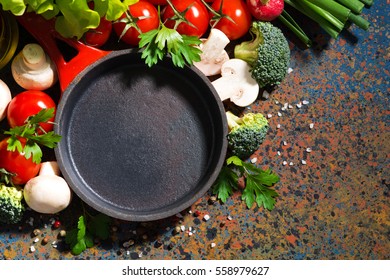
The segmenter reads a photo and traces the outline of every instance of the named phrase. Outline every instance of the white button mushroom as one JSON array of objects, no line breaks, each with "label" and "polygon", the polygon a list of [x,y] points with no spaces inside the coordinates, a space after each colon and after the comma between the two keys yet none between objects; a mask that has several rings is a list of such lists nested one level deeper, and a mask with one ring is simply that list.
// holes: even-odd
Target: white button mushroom
[{"label": "white button mushroom", "polygon": [[0,79],[0,121],[4,119],[6,115],[7,107],[12,98],[10,90],[8,86]]},{"label": "white button mushroom", "polygon": [[45,53],[40,45],[36,44],[27,44],[18,55],[16,55],[12,62],[11,66],[12,74],[15,80],[19,85],[25,89],[30,90],[44,90],[50,87],[55,84],[58,78],[55,65]]},{"label": "white button mushroom", "polygon": [[196,66],[204,75],[209,76],[216,75],[221,73],[221,68],[223,63],[230,59],[225,49],[230,41],[226,35],[221,31],[217,29],[211,29],[209,35],[207,39],[201,38],[202,44],[199,46],[202,51],[201,58],[200,62],[194,62],[194,66]]},{"label": "white button mushroom", "polygon": [[71,191],[67,183],[63,178],[59,176],[59,169],[56,162],[42,162],[39,175],[29,180],[24,187],[24,198],[28,206],[33,210],[39,213],[48,214],[55,214],[65,209],[70,203],[72,195]]},{"label": "white button mushroom", "polygon": [[234,58],[227,61],[222,65],[221,72],[221,77],[212,82],[213,85],[222,101],[230,99],[234,104],[241,107],[245,107],[250,105],[257,99],[259,92],[259,86],[257,82],[251,77],[249,64],[243,60]]}]

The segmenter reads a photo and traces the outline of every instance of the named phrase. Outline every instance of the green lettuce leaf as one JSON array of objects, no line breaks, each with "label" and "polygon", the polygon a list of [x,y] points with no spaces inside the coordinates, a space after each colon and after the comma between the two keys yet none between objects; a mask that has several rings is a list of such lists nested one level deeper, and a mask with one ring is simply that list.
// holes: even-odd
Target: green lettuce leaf
[{"label": "green lettuce leaf", "polygon": [[26,9],[26,5],[24,0],[0,0],[0,3],[4,11],[10,11],[15,15],[19,16],[23,14],[25,14],[24,13]]},{"label": "green lettuce leaf", "polygon": [[56,0],[57,4],[62,14],[63,15],[58,16],[55,23],[55,27],[58,32],[63,36],[68,38],[75,37],[78,39],[80,39],[86,31],[92,28],[96,28],[100,22],[100,18],[99,13],[90,9],[88,6],[86,1],[74,0]]}]

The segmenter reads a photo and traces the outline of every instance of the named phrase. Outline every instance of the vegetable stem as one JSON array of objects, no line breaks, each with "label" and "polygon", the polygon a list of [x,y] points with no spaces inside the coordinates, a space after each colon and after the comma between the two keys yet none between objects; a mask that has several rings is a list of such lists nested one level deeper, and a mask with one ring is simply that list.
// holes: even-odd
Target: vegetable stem
[{"label": "vegetable stem", "polygon": [[374,1],[375,0],[358,0],[368,6],[372,6],[372,5]]},{"label": "vegetable stem", "polygon": [[370,24],[369,22],[362,17],[353,13],[351,13],[349,17],[349,20],[353,23],[357,25],[359,27],[364,30],[367,30],[369,28]]},{"label": "vegetable stem", "polygon": [[354,13],[356,14],[360,14],[362,11],[364,7],[364,3],[361,2],[361,0],[335,0],[339,3],[349,9]]},{"label": "vegetable stem", "polygon": [[312,43],[310,39],[295,21],[288,13],[286,10],[283,10],[281,15],[277,18],[293,32],[306,46],[307,47],[311,47]]}]

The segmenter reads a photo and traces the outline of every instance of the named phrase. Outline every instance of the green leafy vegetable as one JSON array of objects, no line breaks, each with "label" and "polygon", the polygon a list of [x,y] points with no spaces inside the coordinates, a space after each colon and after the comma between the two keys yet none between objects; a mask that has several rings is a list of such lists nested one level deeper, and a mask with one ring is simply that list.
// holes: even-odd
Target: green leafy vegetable
[{"label": "green leafy vegetable", "polygon": [[257,167],[251,163],[243,161],[238,156],[232,156],[226,160],[226,166],[223,167],[217,179],[212,188],[213,193],[217,195],[222,202],[226,202],[227,198],[231,196],[234,190],[237,190],[238,180],[240,177],[244,177],[245,181],[245,187],[242,194],[242,199],[246,204],[248,208],[251,208],[255,202],[259,207],[263,206],[266,210],[272,210],[274,207],[276,202],[275,198],[278,197],[278,193],[274,189],[270,188],[275,185],[279,180],[279,176],[271,171],[270,169],[266,170]]},{"label": "green leafy vegetable", "polygon": [[201,40],[195,36],[181,35],[177,30],[166,27],[160,20],[160,26],[156,29],[140,34],[140,38],[139,47],[144,49],[142,53],[142,58],[145,59],[145,63],[150,67],[156,64],[160,60],[162,60],[168,53],[171,57],[174,65],[183,68],[186,63],[191,65],[195,62],[200,61],[201,50],[196,46],[200,46]]},{"label": "green leafy vegetable", "polygon": [[117,19],[127,10],[128,6],[139,1],[137,0],[92,0],[94,3],[95,9],[89,8],[87,0],[79,0],[75,1],[65,0],[0,0],[1,5],[3,10],[8,11],[19,17],[26,12],[35,12],[36,14],[40,14],[46,19],[56,18],[55,28],[62,36],[70,38],[73,37],[80,39],[87,30],[95,28],[99,25],[101,17],[106,17],[106,19],[112,21]]},{"label": "green leafy vegetable", "polygon": [[70,245],[71,251],[74,255],[79,255],[88,248],[93,247],[94,243],[93,241],[95,237],[105,240],[109,238],[109,230],[111,219],[107,216],[100,213],[94,216],[90,216],[90,220],[88,221],[85,215],[81,215],[78,220],[77,227],[68,231],[64,241],[69,245]]},{"label": "green leafy vegetable", "polygon": [[[7,141],[8,145],[7,150],[12,151],[17,151],[21,154],[23,152],[26,159],[32,158],[32,161],[36,163],[40,163],[43,154],[40,146],[44,146],[50,148],[55,148],[61,139],[60,135],[56,134],[52,131],[48,132],[43,131],[40,126],[40,123],[44,123],[49,121],[54,115],[54,108],[47,109],[43,109],[35,115],[32,116],[27,119],[24,125],[14,127],[3,133],[7,135],[11,135]],[[26,139],[24,146],[24,148],[20,138]],[[38,131],[44,132],[42,134],[38,134]]]}]

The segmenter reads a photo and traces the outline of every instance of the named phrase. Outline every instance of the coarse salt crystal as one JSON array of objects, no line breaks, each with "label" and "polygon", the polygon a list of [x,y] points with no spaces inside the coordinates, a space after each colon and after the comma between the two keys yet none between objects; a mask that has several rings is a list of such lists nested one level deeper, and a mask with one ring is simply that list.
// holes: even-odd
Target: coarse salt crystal
[{"label": "coarse salt crystal", "polygon": [[262,95],[262,96],[264,99],[268,99],[270,95],[267,91],[264,91]]},{"label": "coarse salt crystal", "polygon": [[36,250],[34,246],[31,246],[30,249],[31,252],[35,252]]},{"label": "coarse salt crystal", "polygon": [[305,165],[307,164],[306,160],[301,160],[301,162],[304,166]]},{"label": "coarse salt crystal", "polygon": [[217,245],[215,243],[211,243],[211,248],[213,248]]},{"label": "coarse salt crystal", "polygon": [[306,152],[310,153],[311,151],[312,153],[312,150],[309,146],[307,149],[306,147]]},{"label": "coarse salt crystal", "polygon": [[188,234],[190,236],[194,235],[193,234],[193,232],[189,231]]},{"label": "coarse salt crystal", "polygon": [[251,163],[256,163],[257,162],[257,158],[256,157],[251,159]]},{"label": "coarse salt crystal", "polygon": [[280,124],[277,124],[277,125],[278,130],[281,126]]},{"label": "coarse salt crystal", "polygon": [[282,114],[283,113],[279,112],[277,113],[280,118],[282,115]]},{"label": "coarse salt crystal", "polygon": [[314,127],[314,123],[310,123],[309,125],[310,129],[313,129]]},{"label": "coarse salt crystal", "polygon": [[278,150],[277,153],[280,157],[281,153],[280,150],[279,152]]},{"label": "coarse salt crystal", "polygon": [[287,73],[289,74],[293,72],[293,69],[292,68],[288,68]]},{"label": "coarse salt crystal", "polygon": [[309,104],[309,101],[305,100],[304,100],[301,102],[305,105]]},{"label": "coarse salt crystal", "polygon": [[267,116],[268,118],[272,118],[272,114],[268,114]]},{"label": "coarse salt crystal", "polygon": [[290,103],[288,106],[289,109],[292,109],[293,107]]},{"label": "coarse salt crystal", "polygon": [[281,110],[284,111],[288,108],[285,107],[282,107]]},{"label": "coarse salt crystal", "polygon": [[206,222],[207,221],[211,218],[210,217],[207,213],[206,216],[205,214],[203,218]]},{"label": "coarse salt crystal", "polygon": [[181,231],[183,231],[184,233],[185,229],[185,226],[183,225],[181,226],[180,227]]},{"label": "coarse salt crystal", "polygon": [[275,100],[275,104],[279,104],[279,101],[277,100]]},{"label": "coarse salt crystal", "polygon": [[289,165],[292,166],[295,164],[292,162],[290,162]]},{"label": "coarse salt crystal", "polygon": [[287,142],[285,141],[283,141],[283,145],[286,146],[287,144]]},{"label": "coarse salt crystal", "polygon": [[34,243],[35,243],[39,242],[39,238],[35,238]]},{"label": "coarse salt crystal", "polygon": [[233,220],[233,219],[229,214],[227,218],[229,221]]},{"label": "coarse salt crystal", "polygon": [[287,161],[283,161],[283,165],[287,165]]},{"label": "coarse salt crystal", "polygon": [[302,103],[300,103],[296,104],[297,109],[298,108],[301,108],[302,107]]}]

